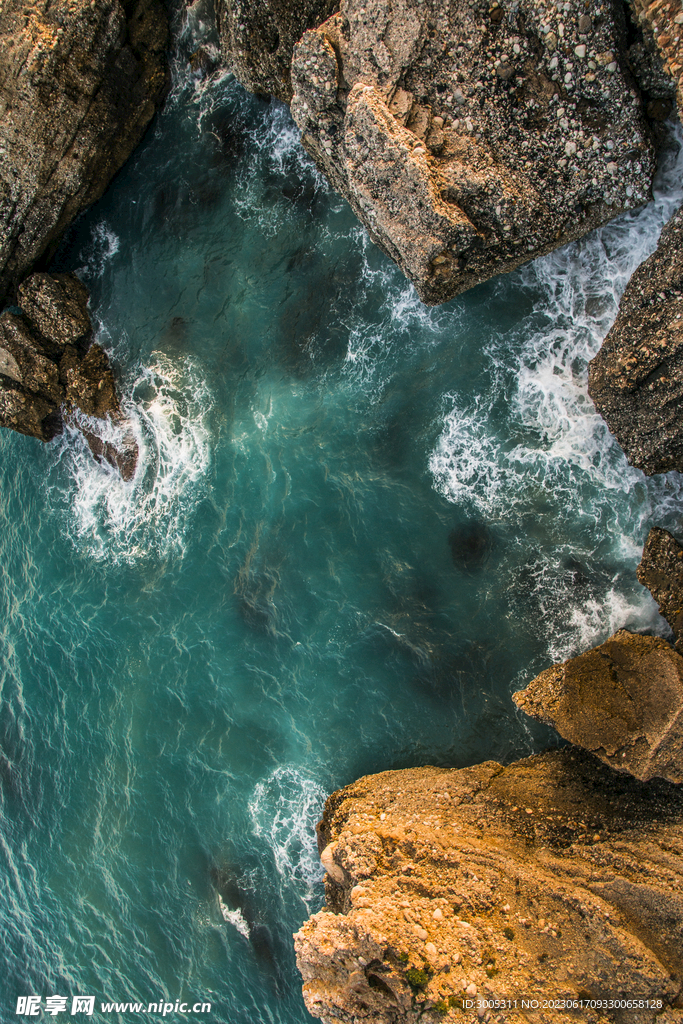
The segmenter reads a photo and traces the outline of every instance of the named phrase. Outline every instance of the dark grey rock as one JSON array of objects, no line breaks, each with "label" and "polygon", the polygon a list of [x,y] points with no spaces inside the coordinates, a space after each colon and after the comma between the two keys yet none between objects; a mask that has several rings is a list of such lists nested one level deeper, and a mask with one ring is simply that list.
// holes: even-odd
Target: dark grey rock
[{"label": "dark grey rock", "polygon": [[649,589],[659,608],[660,614],[665,618],[672,630],[676,639],[676,646],[680,650],[683,643],[683,548],[667,530],[655,527],[650,530],[644,549],[642,559],[637,569],[638,581]]},{"label": "dark grey rock", "polygon": [[301,0],[295,4],[287,0],[216,0],[216,11],[222,51],[227,64],[246,88],[255,93],[271,95],[288,102],[292,95],[290,68],[294,46],[306,30],[316,27],[338,8],[338,0]]},{"label": "dark grey rock", "polygon": [[683,470],[683,324],[683,212],[679,212],[665,228],[656,252],[637,269],[624,292],[618,315],[599,352],[589,365],[589,394],[631,463],[648,474]]}]

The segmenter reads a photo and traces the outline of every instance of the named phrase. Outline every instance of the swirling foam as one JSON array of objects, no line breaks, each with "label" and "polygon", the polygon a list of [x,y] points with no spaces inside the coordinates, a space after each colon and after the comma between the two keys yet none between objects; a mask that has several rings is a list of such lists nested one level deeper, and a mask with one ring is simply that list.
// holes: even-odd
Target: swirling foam
[{"label": "swirling foam", "polygon": [[[70,479],[70,485],[53,496],[67,518],[66,531],[76,547],[93,558],[133,562],[152,554],[159,556],[182,553],[188,522],[201,494],[210,463],[210,434],[206,419],[213,403],[200,367],[188,359],[178,364],[161,353],[152,353],[152,363],[141,370],[122,406],[139,447],[138,465],[133,480],[125,483],[115,469],[95,462],[82,435],[71,427],[57,440],[59,463]],[[102,430],[101,420],[97,427],[105,440],[116,441],[122,429],[109,425]]]}]

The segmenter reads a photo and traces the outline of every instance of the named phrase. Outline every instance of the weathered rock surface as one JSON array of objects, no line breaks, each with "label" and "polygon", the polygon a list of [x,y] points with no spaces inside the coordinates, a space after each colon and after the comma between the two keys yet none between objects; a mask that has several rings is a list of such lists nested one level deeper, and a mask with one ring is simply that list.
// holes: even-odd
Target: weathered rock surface
[{"label": "weathered rock surface", "polygon": [[22,314],[7,311],[0,315],[0,425],[48,442],[62,430],[64,421],[81,429],[95,457],[116,467],[126,480],[134,475],[138,453],[137,444],[130,431],[123,430],[120,445],[115,445],[101,438],[91,422],[83,422],[79,414],[121,425],[125,424],[108,358],[99,345],[92,343],[92,326],[87,308],[88,294],[82,283],[71,275],[34,274],[18,289]]},{"label": "weathered rock surface", "polygon": [[[646,36],[646,43],[649,38],[654,39],[664,61],[664,72],[672,82],[677,94],[679,112],[683,110],[683,19],[680,6],[673,0],[633,0],[633,7]],[[661,90],[662,86],[661,80],[655,88]]]},{"label": "weathered rock surface", "polygon": [[338,0],[306,0],[296,3],[284,0],[216,0],[216,12],[222,51],[228,65],[243,84],[252,92],[272,95],[289,103],[292,95],[290,68],[294,46],[306,30],[317,26],[333,13],[338,6]]},{"label": "weathered rock surface", "polygon": [[513,695],[515,702],[527,714],[555,728],[566,740],[593,753],[604,762],[641,780],[662,777],[676,783],[683,783],[683,658],[663,639],[620,630],[603,644],[542,672],[526,689]]},{"label": "weathered rock surface", "polygon": [[138,143],[164,92],[166,77],[167,16],[160,0],[97,0],[34,0],[29,6],[16,0],[0,0],[0,300],[10,294],[39,258],[53,251],[62,233],[77,214],[102,195],[104,189]]},{"label": "weathered rock surface", "polygon": [[683,418],[680,413],[683,395],[683,210],[665,227],[656,252],[635,271],[623,295],[618,315],[599,352],[591,362],[589,373],[589,394],[631,463],[649,474],[683,469]]},{"label": "weathered rock surface", "polygon": [[[505,768],[493,762],[457,771],[427,767],[367,776],[328,798],[318,840],[336,867],[338,881],[326,876],[327,908],[311,917],[294,937],[307,1009],[327,1022],[478,1021],[477,999],[518,1000],[517,1007],[490,1007],[490,1020],[513,1022],[654,1022],[656,1010],[644,1002],[662,1000],[661,1022],[679,1021],[683,968],[683,791],[664,782],[644,783],[614,772],[581,751],[565,749],[522,760]],[[543,1000],[579,1000],[640,999],[642,1008],[618,1009],[543,1007]],[[539,1000],[537,1007],[521,1010],[522,998]]]},{"label": "weathered rock surface", "polygon": [[648,199],[654,163],[652,145],[626,55],[622,6],[608,2],[590,8],[568,3],[561,10],[544,0],[451,2],[398,0],[342,0],[340,11],[315,30],[307,32],[294,50],[292,113],[303,134],[303,143],[336,189],[346,197],[377,243],[401,266],[426,302],[437,303],[581,235],[625,209],[640,205]]},{"label": "weathered rock surface", "polygon": [[680,650],[683,639],[683,548],[667,530],[655,527],[650,530],[637,571],[638,581],[648,588],[659,606],[660,614],[665,618],[672,630],[676,639],[676,647]]},{"label": "weathered rock surface", "polygon": [[[619,313],[599,353],[590,364],[589,393],[631,463],[649,474],[683,469],[683,426],[679,412],[683,393],[683,245],[681,239],[683,213],[678,213],[663,231],[657,250],[634,274],[622,298]],[[680,5],[669,0],[634,0],[634,7],[644,31],[645,50],[650,52],[655,44],[663,60],[663,70],[647,69],[648,53],[631,52],[633,64],[649,73],[652,98],[648,108],[651,116],[663,118],[670,111],[666,95],[666,77],[677,96],[679,112],[683,109],[683,16]]]}]

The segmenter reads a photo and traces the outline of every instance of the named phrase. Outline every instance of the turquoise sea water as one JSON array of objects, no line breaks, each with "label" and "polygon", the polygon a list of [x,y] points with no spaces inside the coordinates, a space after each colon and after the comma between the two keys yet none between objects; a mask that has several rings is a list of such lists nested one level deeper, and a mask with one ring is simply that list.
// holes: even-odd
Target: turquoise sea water
[{"label": "turquoise sea water", "polygon": [[[177,68],[171,98],[139,150],[100,203],[69,233],[55,266],[76,270],[89,286],[98,335],[120,371],[125,404],[143,449],[137,476],[129,485],[93,462],[79,436],[70,432],[47,447],[7,432],[0,435],[1,557],[0,843],[4,982],[0,1019],[13,1021],[19,996],[95,995],[95,1020],[133,1020],[136,1014],[101,1013],[101,1001],[209,1001],[216,1024],[306,1021],[290,936],[323,899],[313,830],[327,793],[367,772],[427,763],[460,766],[491,758],[512,760],[556,741],[516,713],[509,695],[551,662],[600,641],[620,626],[666,631],[634,572],[649,525],[680,527],[683,495],[678,475],[648,479],[628,466],[586,397],[587,364],[610,325],[630,272],[656,245],[659,230],[680,200],[681,163],[676,146],[666,160],[655,204],[551,256],[435,309],[428,309],[306,159],[285,108],[250,97],[227,76],[202,86]],[[179,53],[190,52],[202,28],[195,20],[179,36]]]}]

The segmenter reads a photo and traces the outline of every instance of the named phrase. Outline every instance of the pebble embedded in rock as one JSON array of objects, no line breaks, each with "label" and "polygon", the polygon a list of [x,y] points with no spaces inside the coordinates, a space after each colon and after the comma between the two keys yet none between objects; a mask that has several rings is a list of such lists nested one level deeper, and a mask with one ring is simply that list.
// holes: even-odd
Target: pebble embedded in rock
[{"label": "pebble embedded in rock", "polygon": [[590,16],[584,13],[579,19],[578,24],[578,29],[580,34],[587,34],[591,31],[592,27],[592,20]]}]

